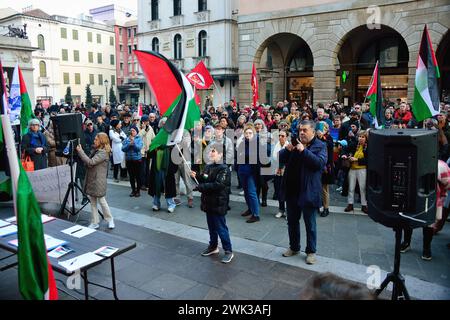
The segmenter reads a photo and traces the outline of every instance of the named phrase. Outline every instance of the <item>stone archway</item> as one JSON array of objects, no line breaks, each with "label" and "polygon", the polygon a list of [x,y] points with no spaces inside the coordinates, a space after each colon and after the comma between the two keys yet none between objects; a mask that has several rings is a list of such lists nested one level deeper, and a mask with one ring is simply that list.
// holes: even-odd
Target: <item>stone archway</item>
[{"label": "stone archway", "polygon": [[[259,76],[260,86],[260,103],[267,103],[274,106],[278,101],[282,101],[288,97],[288,100],[297,101],[311,99],[313,92],[313,72],[313,60],[311,50],[304,40],[296,35],[289,33],[281,33],[272,36],[264,41],[256,51],[254,61]],[[297,66],[294,62],[304,56],[308,58],[308,66]],[[293,82],[296,87],[291,87]],[[296,68],[291,67],[292,63]]]},{"label": "stone archway", "polygon": [[336,82],[339,84],[339,100],[344,102],[349,107],[354,103],[362,103],[364,99],[376,62],[380,61],[380,70],[383,89],[383,96],[395,102],[398,98],[403,101],[407,100],[408,90],[408,64],[410,60],[408,47],[404,39],[398,32],[391,28],[386,26],[380,26],[380,29],[370,30],[365,26],[359,26],[351,31],[346,35],[346,39],[341,45],[337,56],[339,63],[336,74],[338,78]]}]

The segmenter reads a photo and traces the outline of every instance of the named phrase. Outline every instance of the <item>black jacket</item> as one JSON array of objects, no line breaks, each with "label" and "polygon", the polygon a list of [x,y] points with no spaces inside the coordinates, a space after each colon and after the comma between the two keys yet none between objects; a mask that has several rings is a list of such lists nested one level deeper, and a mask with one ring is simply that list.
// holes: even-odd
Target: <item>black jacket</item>
[{"label": "black jacket", "polygon": [[231,181],[231,173],[226,164],[211,164],[206,166],[204,170],[198,178],[199,184],[197,190],[202,193],[201,198],[201,210],[209,214],[222,215],[226,215],[228,210]]}]

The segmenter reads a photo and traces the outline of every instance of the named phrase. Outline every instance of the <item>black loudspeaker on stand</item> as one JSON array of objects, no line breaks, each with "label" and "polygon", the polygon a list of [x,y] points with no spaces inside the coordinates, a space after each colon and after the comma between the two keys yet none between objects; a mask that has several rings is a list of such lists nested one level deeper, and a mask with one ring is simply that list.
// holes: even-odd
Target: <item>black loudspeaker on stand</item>
[{"label": "black loudspeaker on stand", "polygon": [[426,226],[434,222],[436,211],[436,192],[438,157],[438,142],[437,131],[432,130],[406,129],[404,130],[371,130],[369,138],[368,165],[368,181],[367,186],[369,216],[375,221],[393,229],[395,233],[395,250],[394,271],[390,273],[375,293],[377,297],[387,286],[391,282],[393,283],[392,300],[410,299],[403,277],[400,273],[400,250],[403,228],[416,228]]},{"label": "black loudspeaker on stand", "polygon": [[[75,181],[73,170],[73,166],[75,162],[74,153],[75,148],[81,143],[82,147],[85,143],[84,138],[84,134],[82,130],[82,118],[81,114],[63,114],[51,118],[53,126],[56,148],[56,155],[68,158],[67,162],[70,167],[70,175],[71,179],[59,212],[60,216],[66,211],[73,216],[75,216],[89,204],[89,199],[84,191]],[[76,188],[83,195],[83,199],[88,199],[88,201],[77,210],[75,207],[75,192]],[[67,209],[67,203],[70,195],[72,203],[70,210]],[[103,220],[104,217],[100,211],[98,211]]]}]

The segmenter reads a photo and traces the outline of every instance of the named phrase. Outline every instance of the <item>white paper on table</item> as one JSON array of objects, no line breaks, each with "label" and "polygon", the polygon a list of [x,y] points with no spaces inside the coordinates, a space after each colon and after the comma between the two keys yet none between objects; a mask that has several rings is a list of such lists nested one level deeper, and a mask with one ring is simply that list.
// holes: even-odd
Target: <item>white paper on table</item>
[{"label": "white paper on table", "polygon": [[2,220],[0,220],[0,228],[4,227],[5,226],[10,225],[10,223],[6,221]]},{"label": "white paper on table", "polygon": [[[49,215],[42,214],[41,217],[42,223],[44,224],[50,221],[52,221],[56,219],[55,217],[47,216]],[[16,224],[16,217],[14,216],[7,219],[5,219],[5,221],[11,223]]]},{"label": "white paper on table", "polygon": [[96,231],[97,230],[93,229],[78,225],[77,225],[61,231],[62,232],[69,235],[77,238],[81,238],[90,234]]},{"label": "white paper on table", "polygon": [[72,272],[86,266],[99,261],[105,258],[103,258],[97,255],[92,252],[89,252],[82,255],[73,258],[68,260],[58,262],[58,264],[65,268],[68,272]]},{"label": "white paper on table", "polygon": [[15,225],[10,225],[2,228],[0,228],[0,237],[2,237],[17,233],[17,226]]}]

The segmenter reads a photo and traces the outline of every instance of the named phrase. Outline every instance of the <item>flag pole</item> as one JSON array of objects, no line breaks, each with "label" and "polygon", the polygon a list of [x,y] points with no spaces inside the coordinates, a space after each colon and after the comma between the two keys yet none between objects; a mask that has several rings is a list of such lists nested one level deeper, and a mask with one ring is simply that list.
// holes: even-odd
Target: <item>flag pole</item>
[{"label": "flag pole", "polygon": [[[374,74],[373,72],[372,76],[369,86],[368,90],[369,90],[373,83],[374,79]],[[367,98],[367,91],[365,97],[363,104],[363,106],[366,102]],[[376,68],[379,62],[378,60],[377,60],[375,68]]]},{"label": "flag pole", "polygon": [[10,167],[11,181],[13,197],[14,205],[14,211],[17,220],[17,188],[20,171],[19,166],[16,150],[15,146],[14,137],[10,121],[8,115],[2,113],[1,118],[2,123],[4,138],[5,146],[7,153],[8,162]]},{"label": "flag pole", "polygon": [[217,92],[218,92],[219,97],[222,102],[223,103],[218,103],[221,104],[222,104],[226,101],[224,101],[219,89],[218,88],[215,82],[215,80],[213,80],[214,87],[215,87]]},{"label": "flag pole", "polygon": [[[189,170],[189,172],[192,172],[191,166],[189,165],[184,156],[177,143],[176,146],[181,156],[184,163],[187,167]],[[197,177],[193,177],[193,178],[197,184],[198,185],[199,183],[197,179],[195,178]]]}]

